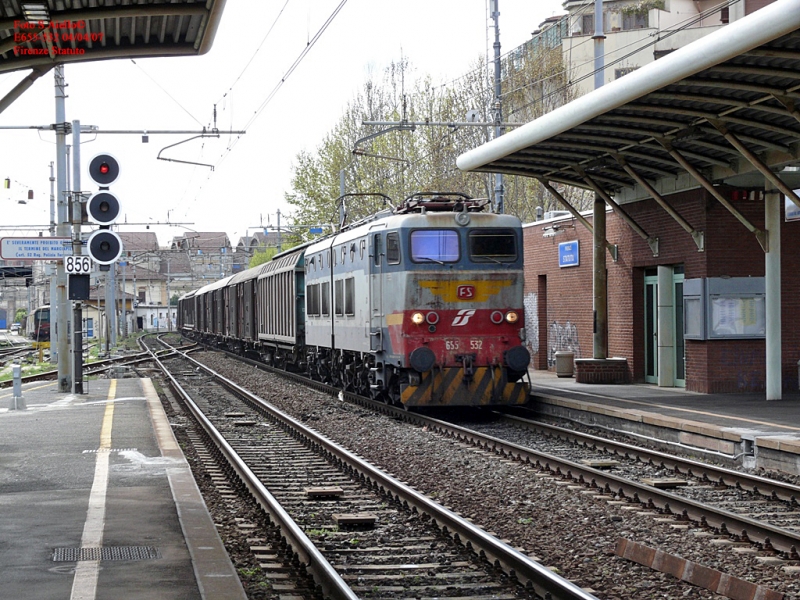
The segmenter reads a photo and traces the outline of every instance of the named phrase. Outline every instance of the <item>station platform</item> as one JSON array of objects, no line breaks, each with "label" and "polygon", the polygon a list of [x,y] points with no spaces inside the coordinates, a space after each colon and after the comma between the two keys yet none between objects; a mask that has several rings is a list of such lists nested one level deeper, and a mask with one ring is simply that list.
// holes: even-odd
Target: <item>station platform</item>
[{"label": "station platform", "polygon": [[767,401],[764,393],[724,394],[701,394],[677,388],[666,388],[645,384],[608,385],[578,383],[572,377],[559,377],[550,371],[530,370],[532,403],[542,414],[576,421],[611,431],[624,433],[638,440],[653,442],[667,450],[682,449],[701,458],[715,459],[725,464],[740,465],[750,469],[761,468],[800,476],[800,392],[784,393],[781,400]]},{"label": "station platform", "polygon": [[247,598],[199,492],[187,462],[174,437],[158,396],[150,379],[104,379],[85,382],[88,394],[60,394],[54,381],[23,385],[22,396],[26,409],[11,409],[12,389],[0,390],[0,549],[1,596],[5,598],[138,600]]}]

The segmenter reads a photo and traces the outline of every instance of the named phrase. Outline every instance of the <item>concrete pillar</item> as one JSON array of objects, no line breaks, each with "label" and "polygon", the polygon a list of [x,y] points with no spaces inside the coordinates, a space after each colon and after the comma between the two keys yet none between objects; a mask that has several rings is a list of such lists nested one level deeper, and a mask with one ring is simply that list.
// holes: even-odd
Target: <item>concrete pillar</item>
[{"label": "concrete pillar", "polygon": [[17,364],[12,364],[13,392],[9,405],[9,410],[26,410],[26,404],[22,394],[21,381],[21,365]]},{"label": "concrete pillar", "polygon": [[771,182],[766,181],[765,190],[765,228],[768,234],[768,245],[769,251],[765,253],[766,325],[766,400],[782,400],[782,354],[781,350],[782,334],[781,307],[781,239],[780,232],[782,211],[781,206],[782,197]]},{"label": "concrete pillar", "polygon": [[675,355],[674,338],[676,334],[674,327],[674,287],[673,282],[674,270],[672,266],[664,265],[659,265],[657,269],[658,284],[657,299],[657,344],[658,376],[657,381],[659,387],[673,387],[675,379]]},{"label": "concrete pillar", "polygon": [[607,359],[608,337],[607,284],[606,261],[606,206],[604,200],[599,196],[595,196],[593,218],[593,299],[594,317],[593,340],[593,359]]}]

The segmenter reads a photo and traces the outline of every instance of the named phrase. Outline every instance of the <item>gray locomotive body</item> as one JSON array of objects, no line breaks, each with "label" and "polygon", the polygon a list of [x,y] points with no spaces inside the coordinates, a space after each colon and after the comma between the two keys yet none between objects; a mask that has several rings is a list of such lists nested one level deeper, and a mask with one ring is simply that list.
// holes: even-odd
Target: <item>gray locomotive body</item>
[{"label": "gray locomotive body", "polygon": [[255,357],[279,368],[302,372],[334,386],[407,406],[518,404],[528,401],[529,387],[525,382],[530,355],[524,345],[522,235],[520,221],[513,216],[479,212],[485,202],[456,197],[414,197],[397,210],[387,210],[328,237],[282,253],[267,263],[193,291],[179,299],[179,329],[188,336]]}]

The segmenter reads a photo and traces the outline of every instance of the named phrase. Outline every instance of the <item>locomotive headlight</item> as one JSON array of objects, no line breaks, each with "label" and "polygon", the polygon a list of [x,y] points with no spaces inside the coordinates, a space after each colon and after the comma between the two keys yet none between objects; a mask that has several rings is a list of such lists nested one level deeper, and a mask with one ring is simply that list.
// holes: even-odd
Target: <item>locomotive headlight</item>
[{"label": "locomotive headlight", "polygon": [[438,313],[434,312],[429,312],[426,316],[426,320],[430,325],[434,325],[438,323],[439,321],[439,317]]},{"label": "locomotive headlight", "polygon": [[490,316],[490,319],[493,324],[497,325],[502,323],[504,319],[504,314],[500,311],[493,311]]},{"label": "locomotive headlight", "polygon": [[506,318],[505,316],[507,322],[512,324],[517,322],[519,317],[518,318],[518,314],[514,311],[510,311],[506,314]]},{"label": "locomotive headlight", "polygon": [[425,320],[425,316],[420,312],[417,312],[412,315],[411,319],[413,323],[417,325],[421,325]]}]

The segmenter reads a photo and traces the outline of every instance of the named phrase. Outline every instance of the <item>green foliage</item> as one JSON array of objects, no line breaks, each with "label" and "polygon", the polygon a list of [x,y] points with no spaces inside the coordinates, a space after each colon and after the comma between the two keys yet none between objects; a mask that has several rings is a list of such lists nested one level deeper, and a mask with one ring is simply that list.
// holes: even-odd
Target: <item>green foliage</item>
[{"label": "green foliage", "polygon": [[[493,127],[421,126],[413,128],[407,123],[425,121],[451,123],[464,122],[469,110],[478,110],[480,122],[492,122],[494,105],[493,86],[485,61],[479,57],[469,73],[447,84],[435,85],[429,77],[419,78],[408,90],[405,83],[415,71],[407,61],[392,64],[378,77],[373,73],[346,108],[339,121],[313,152],[302,152],[296,156],[293,168],[292,190],[285,198],[292,207],[294,223],[339,224],[340,173],[344,173],[346,193],[380,192],[390,197],[392,205],[398,205],[411,194],[422,191],[460,191],[476,198],[493,197],[494,191],[493,178],[490,174],[461,172],[455,164],[459,155],[488,141],[493,135]],[[503,104],[504,121],[523,123],[532,120],[570,100],[561,49],[530,45],[524,47],[504,61]],[[506,176],[505,181],[505,210],[526,222],[535,220],[535,208],[540,205],[545,211],[563,208],[535,179]],[[355,222],[386,207],[385,201],[378,196],[345,197],[346,223]],[[591,207],[591,196],[559,186],[559,191],[580,210]],[[406,122],[405,128],[363,125],[364,121]]]},{"label": "green foliage", "polygon": [[255,251],[248,264],[248,268],[252,268],[265,263],[272,259],[277,253],[277,248],[267,248],[262,251],[259,250]]},{"label": "green foliage", "polygon": [[23,308],[20,308],[16,310],[16,311],[14,319],[14,322],[21,322],[27,315],[27,310]]},{"label": "green foliage", "polygon": [[639,0],[632,4],[626,5],[620,8],[620,13],[627,15],[631,15],[647,13],[649,10],[654,9],[665,10],[665,0]]},{"label": "green foliage", "polygon": [[313,528],[303,531],[309,538],[314,537],[320,537],[325,536],[329,534],[338,532],[338,527],[335,526],[330,528]]}]

